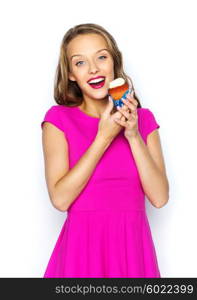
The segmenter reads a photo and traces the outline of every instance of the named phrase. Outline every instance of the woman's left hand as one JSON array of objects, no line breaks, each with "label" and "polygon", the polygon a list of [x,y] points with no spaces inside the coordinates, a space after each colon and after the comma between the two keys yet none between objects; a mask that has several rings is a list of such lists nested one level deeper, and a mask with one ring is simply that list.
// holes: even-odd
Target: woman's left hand
[{"label": "woman's left hand", "polygon": [[133,94],[128,94],[127,96],[127,100],[121,99],[124,104],[122,107],[117,107],[118,111],[122,113],[123,116],[125,116],[125,121],[117,119],[115,121],[119,124],[126,128],[125,129],[124,134],[127,139],[137,136],[139,132],[138,129],[138,118],[137,109],[138,101],[133,98]]}]

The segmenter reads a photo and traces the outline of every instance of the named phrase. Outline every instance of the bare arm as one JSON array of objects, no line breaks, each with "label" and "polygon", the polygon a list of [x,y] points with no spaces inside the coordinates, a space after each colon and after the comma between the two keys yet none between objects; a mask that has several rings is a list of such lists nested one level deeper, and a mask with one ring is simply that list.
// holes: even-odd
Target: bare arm
[{"label": "bare arm", "polygon": [[55,185],[55,200],[58,205],[63,211],[67,210],[72,203],[80,193],[86,185],[92,174],[96,166],[103,154],[110,144],[110,141],[105,141],[101,136],[96,136],[93,142],[72,169],[65,175],[60,179],[58,181]]},{"label": "bare arm", "polygon": [[120,131],[123,127],[113,121],[115,117],[125,118],[117,111],[113,114],[110,113],[114,107],[113,102],[110,98],[105,110],[102,114],[99,124],[97,134],[91,145],[81,157],[71,170],[69,167],[69,161],[68,144],[64,132],[49,122],[45,121],[43,125],[43,148],[45,163],[45,175],[50,199],[55,208],[61,211],[66,211],[83,189],[87,183],[100,159],[114,138]]},{"label": "bare arm", "polygon": [[168,201],[169,197],[169,185],[166,173],[165,165],[161,147],[159,134],[157,130],[154,130],[148,137],[147,142],[147,146],[144,142],[140,134],[135,137],[130,139],[129,142],[132,151],[139,173],[143,188],[149,200],[154,207],[160,208],[165,205]]},{"label": "bare arm", "polygon": [[103,138],[102,135],[97,134],[97,135],[92,143],[86,151],[77,162],[72,169],[69,169],[68,160],[68,145],[66,139],[64,135],[61,131],[51,124],[46,122],[43,127],[43,146],[45,161],[46,175],[46,179],[50,198],[52,203],[54,207],[61,211],[66,211],[72,203],[77,197],[83,189],[87,183],[93,172],[96,166],[103,154],[110,144],[113,138]]}]

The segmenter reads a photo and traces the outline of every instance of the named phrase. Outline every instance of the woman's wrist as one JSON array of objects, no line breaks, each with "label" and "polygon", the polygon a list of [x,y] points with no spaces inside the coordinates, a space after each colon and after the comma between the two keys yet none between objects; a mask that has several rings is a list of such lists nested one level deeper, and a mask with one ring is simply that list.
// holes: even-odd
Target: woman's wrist
[{"label": "woman's wrist", "polygon": [[106,146],[110,145],[113,139],[112,137],[106,137],[98,133],[96,136],[95,140],[96,140],[103,145]]},{"label": "woman's wrist", "polygon": [[137,131],[131,135],[127,136],[124,137],[126,137],[128,141],[138,140],[140,136],[140,135],[139,131]]}]

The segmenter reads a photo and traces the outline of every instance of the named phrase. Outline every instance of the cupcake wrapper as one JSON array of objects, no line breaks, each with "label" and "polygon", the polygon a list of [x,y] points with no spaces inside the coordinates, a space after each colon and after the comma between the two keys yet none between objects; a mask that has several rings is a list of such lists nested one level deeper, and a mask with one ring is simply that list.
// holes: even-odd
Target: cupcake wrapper
[{"label": "cupcake wrapper", "polygon": [[115,101],[112,97],[115,106],[118,107],[116,106],[121,106],[121,108],[124,104],[121,99],[126,99],[127,95],[130,94],[131,94],[132,90],[132,88],[129,88],[123,95],[120,99],[116,100]]}]

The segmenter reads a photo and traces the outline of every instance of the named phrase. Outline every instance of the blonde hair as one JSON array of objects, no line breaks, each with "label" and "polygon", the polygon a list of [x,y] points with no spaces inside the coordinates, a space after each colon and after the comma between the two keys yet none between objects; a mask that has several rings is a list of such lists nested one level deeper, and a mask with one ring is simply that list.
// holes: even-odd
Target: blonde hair
[{"label": "blonde hair", "polygon": [[123,67],[123,63],[122,54],[118,48],[115,40],[110,33],[106,31],[103,27],[97,24],[90,23],[86,23],[77,25],[69,29],[65,34],[61,43],[60,50],[60,54],[58,63],[56,71],[54,87],[54,96],[56,103],[60,105],[71,106],[76,106],[80,105],[83,101],[83,96],[81,90],[76,81],[71,81],[68,77],[69,68],[69,64],[67,56],[67,49],[69,42],[79,35],[84,34],[89,34],[94,33],[101,35],[105,40],[108,46],[108,48],[112,56],[114,63],[114,78],[123,77],[129,85],[133,87],[134,93],[134,97],[138,103],[137,107],[141,107],[140,101],[136,95],[132,81],[130,77],[124,72]]}]

